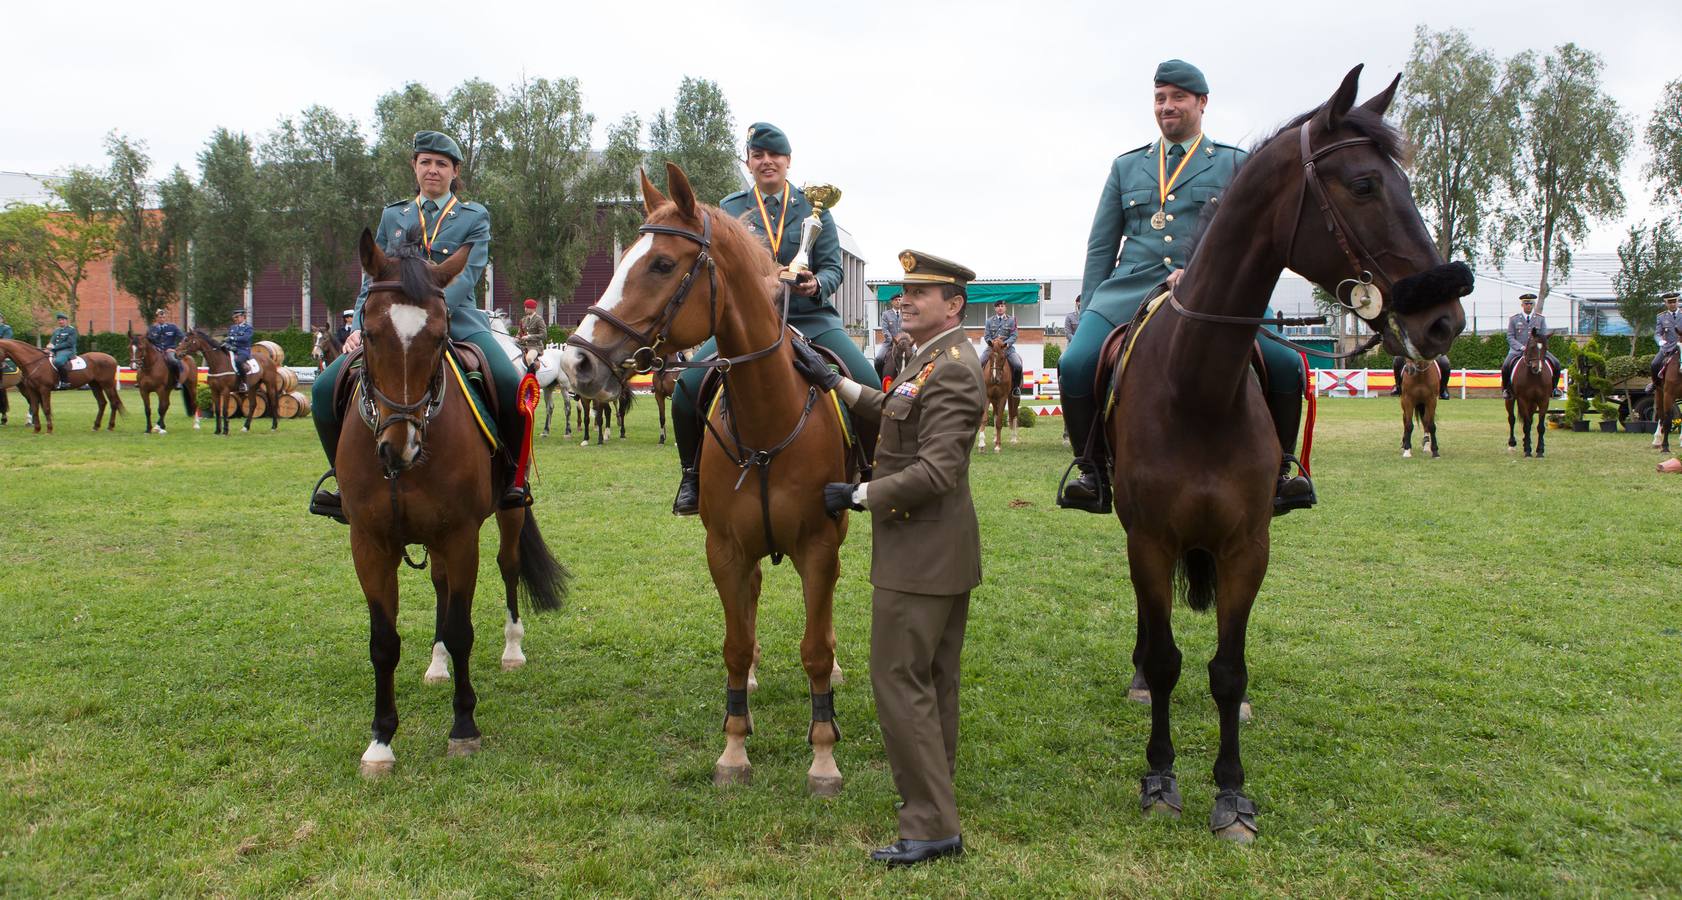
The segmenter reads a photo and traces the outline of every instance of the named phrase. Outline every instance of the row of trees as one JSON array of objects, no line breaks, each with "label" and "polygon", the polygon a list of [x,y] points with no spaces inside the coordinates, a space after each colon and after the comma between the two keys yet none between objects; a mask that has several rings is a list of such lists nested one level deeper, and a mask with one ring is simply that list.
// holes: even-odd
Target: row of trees
[{"label": "row of trees", "polygon": [[16,324],[41,326],[48,308],[66,308],[75,321],[78,289],[91,264],[110,257],[117,285],[137,298],[148,323],[182,297],[200,321],[221,321],[241,302],[244,287],[272,262],[307,276],[313,296],[327,308],[351,305],[357,286],[341,275],[354,264],[356,235],[374,224],[384,203],[414,194],[410,161],[413,133],[440,129],[458,139],[464,156],[460,172],[462,194],[493,209],[492,265],[520,297],[570,297],[589,251],[627,237],[640,221],[635,178],[639,165],[675,161],[682,165],[705,196],[722,196],[740,185],[737,138],[730,108],[716,82],[685,77],[671,106],[652,116],[645,146],[640,118],[631,114],[607,125],[605,148],[592,146],[597,117],[585,110],[577,80],[537,78],[503,88],[470,79],[441,96],[414,82],[377,99],[370,141],[359,122],[324,106],[310,106],[257,138],[218,127],[198,154],[196,175],[179,166],[157,181],[144,143],[113,131],[107,140],[107,165],[75,168],[51,185],[56,201],[49,207],[26,205],[0,210],[0,311]]},{"label": "row of trees", "polygon": [[[1435,31],[1419,26],[1400,94],[1401,125],[1415,147],[1413,192],[1444,258],[1474,259],[1486,254],[1498,264],[1513,250],[1541,265],[1538,311],[1543,310],[1553,284],[1570,274],[1572,251],[1596,222],[1623,215],[1626,201],[1619,181],[1637,132],[1634,124],[1601,85],[1602,59],[1569,42],[1544,55],[1528,50],[1502,61],[1457,29]],[[1633,225],[1618,252],[1623,266],[1616,285],[1619,311],[1637,332],[1650,325],[1660,306],[1657,294],[1682,280],[1682,135],[1682,77],[1669,83],[1647,122],[1644,137],[1651,159],[1643,173],[1664,213],[1656,222]]]}]

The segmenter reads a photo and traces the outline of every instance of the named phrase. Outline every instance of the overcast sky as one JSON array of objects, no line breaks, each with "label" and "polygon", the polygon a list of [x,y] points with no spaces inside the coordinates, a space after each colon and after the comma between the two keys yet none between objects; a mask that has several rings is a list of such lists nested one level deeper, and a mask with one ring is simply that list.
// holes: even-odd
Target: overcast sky
[{"label": "overcast sky", "polygon": [[[217,125],[261,137],[279,119],[312,104],[327,105],[369,127],[375,98],[412,80],[441,93],[469,77],[504,85],[525,77],[576,77],[599,128],[631,111],[647,118],[671,101],[685,74],[716,80],[730,102],[739,130],[762,118],[787,130],[794,148],[791,181],[831,181],[845,193],[834,215],[861,243],[872,278],[893,273],[898,249],[916,247],[966,263],[986,277],[1079,275],[1094,205],[1114,156],[1152,140],[1151,77],[1157,61],[1180,56],[1202,67],[1212,87],[1205,132],[1241,147],[1330,95],[1349,66],[1365,62],[1364,99],[1405,64],[1415,25],[1461,28],[1500,57],[1573,41],[1603,56],[1605,86],[1637,128],[1637,147],[1624,175],[1631,222],[1656,214],[1638,167],[1647,157],[1638,137],[1666,82],[1682,75],[1682,16],[1673,2],[1618,2],[1614,16],[1576,5],[1464,0],[1379,4],[1357,2],[1237,3],[1013,2],[658,2],[387,4],[298,0],[286,4],[45,2],[9,3],[0,72],[8,89],[0,124],[0,170],[53,173],[75,164],[103,164],[103,136],[114,128],[148,144],[160,177],[178,162],[196,174],[195,155]],[[1614,250],[1625,223],[1602,223],[1581,249]]]}]

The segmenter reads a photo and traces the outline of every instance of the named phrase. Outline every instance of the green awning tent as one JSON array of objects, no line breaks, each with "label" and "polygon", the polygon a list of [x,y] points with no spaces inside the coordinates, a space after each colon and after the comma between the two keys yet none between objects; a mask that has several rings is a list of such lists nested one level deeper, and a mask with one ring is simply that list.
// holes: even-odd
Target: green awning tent
[{"label": "green awning tent", "polygon": [[[1041,286],[1037,283],[985,283],[969,285],[967,293],[968,301],[973,304],[990,305],[1000,301],[1010,304],[1035,304],[1041,302]],[[895,284],[875,285],[877,303],[884,303],[904,292],[902,286]]]}]

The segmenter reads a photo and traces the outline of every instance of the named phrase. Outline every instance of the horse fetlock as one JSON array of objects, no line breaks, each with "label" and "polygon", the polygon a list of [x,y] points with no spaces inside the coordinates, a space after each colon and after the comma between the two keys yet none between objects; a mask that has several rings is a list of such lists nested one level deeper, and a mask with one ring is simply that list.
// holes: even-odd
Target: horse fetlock
[{"label": "horse fetlock", "polygon": [[389,744],[376,739],[372,740],[359,761],[359,774],[366,778],[377,778],[392,773],[395,763],[395,758]]}]

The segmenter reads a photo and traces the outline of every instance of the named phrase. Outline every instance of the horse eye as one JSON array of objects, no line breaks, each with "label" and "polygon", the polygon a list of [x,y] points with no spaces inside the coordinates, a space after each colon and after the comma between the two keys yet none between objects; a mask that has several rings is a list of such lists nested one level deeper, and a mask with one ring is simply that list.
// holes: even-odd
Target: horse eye
[{"label": "horse eye", "polygon": [[666,257],[659,257],[651,261],[649,269],[653,272],[662,275],[671,273],[675,268],[675,261]]},{"label": "horse eye", "polygon": [[1360,178],[1351,183],[1351,190],[1356,196],[1363,197],[1371,195],[1374,189],[1374,183],[1372,179],[1368,178]]}]

